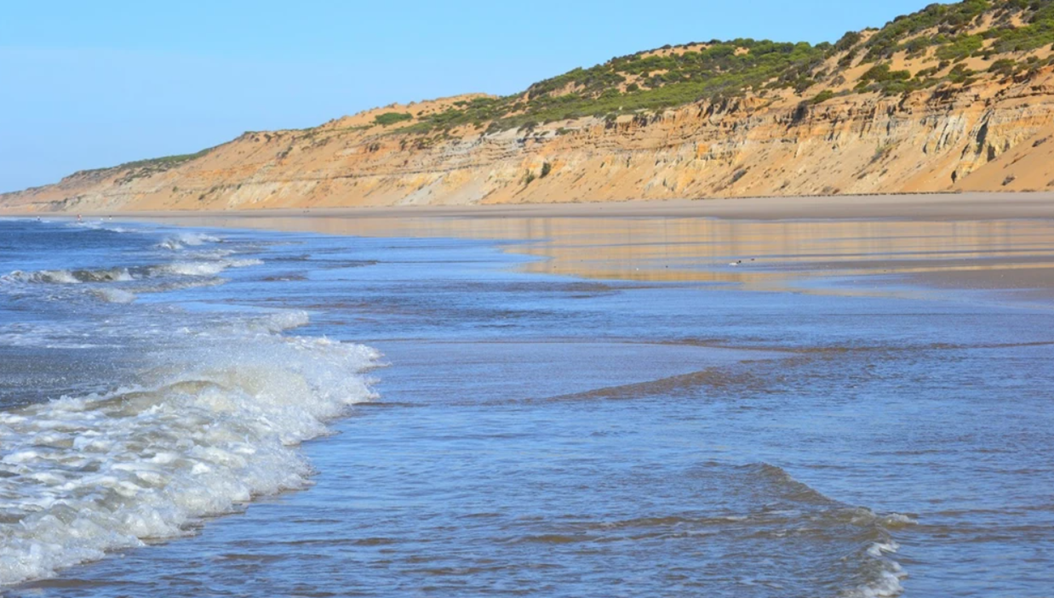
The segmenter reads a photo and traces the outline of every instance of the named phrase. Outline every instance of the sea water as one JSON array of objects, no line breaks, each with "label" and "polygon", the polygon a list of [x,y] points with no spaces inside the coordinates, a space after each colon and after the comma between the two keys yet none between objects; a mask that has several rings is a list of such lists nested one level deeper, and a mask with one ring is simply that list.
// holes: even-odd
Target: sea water
[{"label": "sea water", "polygon": [[132,223],[5,220],[0,228],[0,593],[12,596],[342,596],[346,595],[729,596],[1050,595],[1054,542],[1054,415],[1051,409],[1054,314],[1040,307],[934,296],[918,299],[747,291],[725,284],[593,280],[525,272],[534,258],[504,251],[493,242],[435,238],[368,238],[246,231],[188,230]]},{"label": "sea water", "polygon": [[0,228],[0,317],[0,585],[54,576],[65,567],[102,558],[108,552],[186,535],[190,525],[204,517],[228,512],[256,496],[305,487],[311,469],[295,445],[327,432],[325,423],[372,396],[362,372],[376,362],[376,354],[366,347],[282,333],[307,323],[305,312],[292,310],[230,311],[188,307],[198,295],[190,291],[222,284],[225,270],[261,265],[258,248],[202,234],[170,233],[103,225],[7,221]]}]

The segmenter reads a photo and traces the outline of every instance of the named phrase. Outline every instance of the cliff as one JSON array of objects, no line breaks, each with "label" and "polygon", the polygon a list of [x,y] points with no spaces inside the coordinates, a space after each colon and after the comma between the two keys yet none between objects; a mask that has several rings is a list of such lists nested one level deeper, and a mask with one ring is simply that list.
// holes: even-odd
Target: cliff
[{"label": "cliff", "polygon": [[204,152],[76,173],[53,185],[0,195],[0,209],[24,211],[208,210],[407,205],[452,205],[780,195],[1041,190],[1054,188],[1054,0],[969,0],[953,5],[935,5],[872,30],[848,34],[835,44],[779,44],[752,40],[694,43],[638,53],[537,83],[521,94],[499,98],[479,94],[372,110],[309,129],[249,133]]}]

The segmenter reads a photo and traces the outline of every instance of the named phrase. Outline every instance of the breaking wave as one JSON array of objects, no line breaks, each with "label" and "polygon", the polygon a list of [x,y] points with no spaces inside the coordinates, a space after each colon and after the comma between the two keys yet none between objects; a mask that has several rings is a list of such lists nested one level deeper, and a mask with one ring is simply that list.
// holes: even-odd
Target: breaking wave
[{"label": "breaking wave", "polygon": [[120,304],[133,302],[137,298],[135,293],[121,289],[104,287],[91,290],[92,295],[108,303],[118,303]]},{"label": "breaking wave", "polygon": [[125,233],[136,232],[135,230],[113,224],[112,221],[96,220],[84,220],[80,221],[76,221],[65,224],[69,228],[76,228],[80,229],[104,231],[116,233]]},{"label": "breaking wave", "polygon": [[215,276],[230,268],[238,268],[259,265],[263,263],[260,259],[218,259],[214,260],[176,262],[152,266],[140,267],[99,269],[49,270],[26,272],[17,270],[0,277],[0,281],[11,283],[25,283],[69,285],[87,283],[129,282],[153,278],[172,276],[200,277]]},{"label": "breaking wave", "polygon": [[165,249],[174,251],[183,249],[186,247],[195,247],[210,243],[217,243],[222,242],[221,238],[208,234],[197,232],[183,232],[166,238],[156,245],[161,249]]},{"label": "breaking wave", "polygon": [[264,263],[258,259],[222,259],[211,261],[199,261],[179,262],[152,267],[149,271],[152,276],[164,275],[193,276],[215,276],[230,268],[237,268],[258,265]]},{"label": "breaking wave", "polygon": [[154,366],[130,384],[106,393],[64,397],[0,414],[0,586],[52,576],[65,567],[101,558],[106,552],[188,534],[192,525],[203,517],[229,512],[256,496],[305,487],[312,471],[296,445],[326,433],[326,422],[342,414],[349,406],[373,397],[364,372],[376,363],[377,353],[367,347],[314,338],[284,336],[281,331],[307,323],[307,316],[297,311],[179,333]]},{"label": "breaking wave", "polygon": [[[743,468],[764,481],[768,495],[779,497],[784,503],[796,507],[783,511],[778,510],[768,513],[768,517],[775,516],[768,523],[779,522],[785,529],[775,535],[786,534],[786,529],[794,529],[796,534],[814,534],[825,537],[841,537],[856,545],[854,554],[843,558],[855,583],[852,588],[839,594],[845,598],[873,598],[899,596],[903,591],[901,580],[907,576],[901,565],[893,558],[899,547],[892,537],[892,531],[917,523],[910,517],[899,513],[879,514],[865,507],[849,506],[829,498],[794,478],[782,468],[764,462]],[[800,510],[802,505],[811,505],[811,509]]]},{"label": "breaking wave", "polygon": [[131,281],[135,279],[128,268],[113,268],[111,269],[85,270],[44,270],[32,272],[14,271],[0,279],[11,282],[54,284],[76,284],[92,282],[120,282]]}]

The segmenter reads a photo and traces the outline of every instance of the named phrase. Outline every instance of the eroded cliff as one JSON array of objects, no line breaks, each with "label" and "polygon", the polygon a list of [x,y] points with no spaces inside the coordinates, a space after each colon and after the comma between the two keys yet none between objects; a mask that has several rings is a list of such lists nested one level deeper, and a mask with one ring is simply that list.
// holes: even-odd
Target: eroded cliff
[{"label": "eroded cliff", "polygon": [[[1005,44],[1042,17],[1049,3],[969,0],[949,8],[952,17],[917,13],[910,28],[896,21],[883,28],[850,35],[830,47],[770,49],[750,40],[733,42],[733,53],[717,53],[718,42],[671,47],[611,61],[600,89],[596,74],[569,74],[534,86],[520,96],[500,99],[474,95],[373,110],[304,130],[253,132],[196,155],[148,161],[71,175],[57,184],[0,196],[3,209],[25,211],[209,210],[409,205],[454,205],[776,195],[1038,190],[1054,188],[1054,63],[1050,45]],[[722,88],[695,101],[664,107],[641,108],[631,105],[666,98],[678,84],[691,91],[736,74],[740,88]],[[765,52],[783,52],[793,76],[757,71]],[[581,107],[604,106],[605,114],[581,115]],[[691,65],[669,83],[670,66]],[[562,113],[552,106],[576,106]],[[891,39],[889,28],[903,29]]]}]

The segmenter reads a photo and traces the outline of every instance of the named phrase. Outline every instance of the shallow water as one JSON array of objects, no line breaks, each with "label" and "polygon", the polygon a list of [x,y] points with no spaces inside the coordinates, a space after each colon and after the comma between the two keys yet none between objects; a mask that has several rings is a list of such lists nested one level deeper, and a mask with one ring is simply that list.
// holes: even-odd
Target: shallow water
[{"label": "shallow water", "polygon": [[[548,273],[565,255],[610,265],[612,252],[581,247],[551,229],[536,239],[561,239],[548,262],[494,246],[494,241],[422,236],[330,237],[306,233],[206,231],[192,237],[157,225],[100,224],[123,232],[0,220],[0,353],[0,400],[5,405],[0,430],[0,578],[10,596],[241,595],[838,596],[1049,595],[1054,557],[1054,416],[1051,411],[1054,314],[1041,303],[992,293],[950,294],[888,281],[875,297],[839,292],[840,278],[796,283],[797,293],[760,290],[746,281],[597,274],[591,278]],[[1043,255],[1041,231],[1031,235],[999,235],[999,251]],[[53,579],[24,582],[26,561],[48,574],[38,556],[68,555]],[[700,271],[722,270],[729,255],[761,255],[738,247],[718,248]],[[64,446],[88,435],[109,442],[92,457]],[[801,255],[819,229],[802,225],[791,242]],[[638,253],[615,271],[659,270]],[[993,247],[957,241],[975,260]],[[755,222],[731,236],[760,240]],[[164,452],[176,455],[162,466],[149,460]],[[69,514],[87,503],[92,517]]]}]

